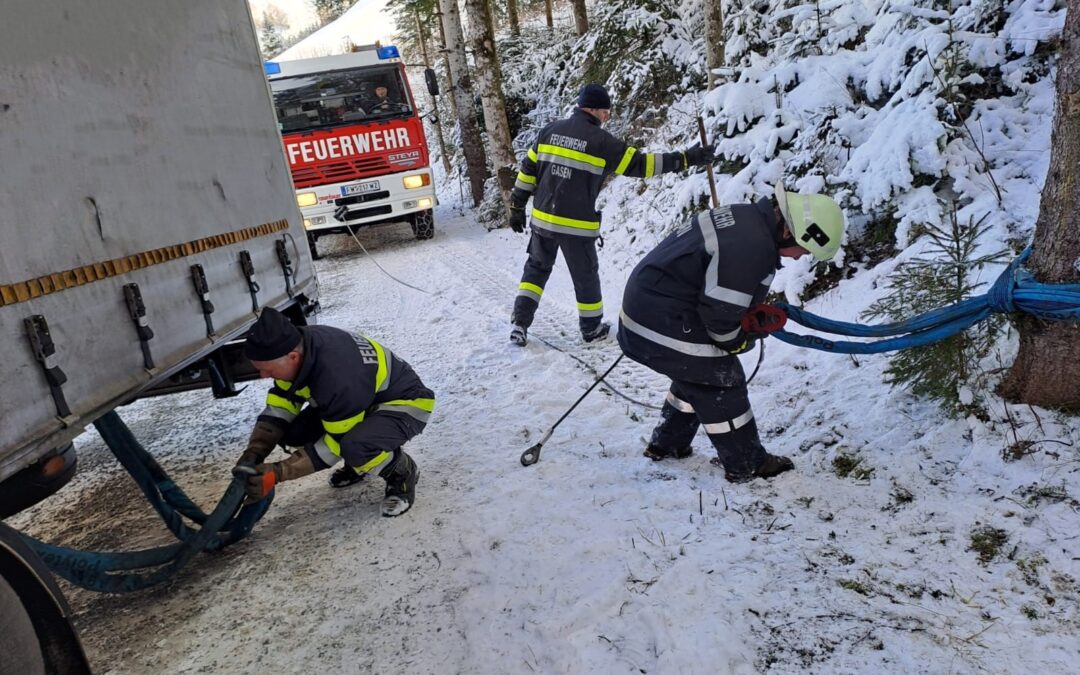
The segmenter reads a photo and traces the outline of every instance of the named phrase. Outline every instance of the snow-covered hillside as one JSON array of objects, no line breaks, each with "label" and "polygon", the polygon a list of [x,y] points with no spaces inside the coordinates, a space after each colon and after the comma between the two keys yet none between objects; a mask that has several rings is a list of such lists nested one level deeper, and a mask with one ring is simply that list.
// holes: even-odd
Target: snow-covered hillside
[{"label": "snow-covered hillside", "polygon": [[386,9],[387,0],[358,0],[355,4],[336,20],[313,33],[277,56],[277,60],[285,60],[323,56],[345,53],[351,45],[361,45],[372,44],[378,41],[384,44],[392,44],[395,27]]}]

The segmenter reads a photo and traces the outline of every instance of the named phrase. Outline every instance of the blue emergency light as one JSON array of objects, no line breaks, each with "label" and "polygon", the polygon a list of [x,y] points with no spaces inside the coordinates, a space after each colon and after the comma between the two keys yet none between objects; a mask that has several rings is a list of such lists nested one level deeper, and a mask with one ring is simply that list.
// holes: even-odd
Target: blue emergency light
[{"label": "blue emergency light", "polygon": [[265,74],[268,75],[281,74],[281,67],[279,63],[271,62],[268,61],[264,63]]},{"label": "blue emergency light", "polygon": [[378,58],[380,59],[401,58],[397,46],[392,46],[379,47],[377,51]]}]

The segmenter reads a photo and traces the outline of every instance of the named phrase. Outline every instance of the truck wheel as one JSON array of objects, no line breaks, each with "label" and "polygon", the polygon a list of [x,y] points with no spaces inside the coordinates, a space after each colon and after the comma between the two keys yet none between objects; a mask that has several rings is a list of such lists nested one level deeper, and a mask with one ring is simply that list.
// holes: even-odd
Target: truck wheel
[{"label": "truck wheel", "polygon": [[5,627],[0,633],[0,673],[56,673],[87,674],[91,672],[76,632],[70,621],[70,611],[48,569],[20,538],[16,531],[0,522],[0,626]]},{"label": "truck wheel", "polygon": [[321,256],[318,251],[316,243],[317,239],[314,235],[309,232],[307,236],[312,258],[314,260],[319,260]]},{"label": "truck wheel", "polygon": [[431,239],[434,235],[434,225],[433,212],[431,209],[412,214],[410,218],[410,224],[415,237],[419,240]]}]

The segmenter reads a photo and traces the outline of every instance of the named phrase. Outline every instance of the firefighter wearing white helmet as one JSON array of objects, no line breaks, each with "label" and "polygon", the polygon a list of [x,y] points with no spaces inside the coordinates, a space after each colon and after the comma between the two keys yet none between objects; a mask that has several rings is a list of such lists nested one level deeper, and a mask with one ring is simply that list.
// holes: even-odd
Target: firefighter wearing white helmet
[{"label": "firefighter wearing white helmet", "polygon": [[625,355],[673,380],[657,424],[644,455],[654,460],[688,457],[697,429],[704,428],[729,481],[742,482],[758,478],[770,478],[795,467],[789,458],[768,453],[761,443],[748,396],[744,372],[736,355],[750,349],[755,341],[781,326],[786,318],[778,308],[762,305],[781,260],[810,254],[822,261],[831,259],[838,250],[845,230],[841,209],[829,196],[791,194],[776,186],[774,198],[764,197],[755,203],[727,205],[698,214],[677,229],[641,260],[629,277],[623,297],[618,339]]}]

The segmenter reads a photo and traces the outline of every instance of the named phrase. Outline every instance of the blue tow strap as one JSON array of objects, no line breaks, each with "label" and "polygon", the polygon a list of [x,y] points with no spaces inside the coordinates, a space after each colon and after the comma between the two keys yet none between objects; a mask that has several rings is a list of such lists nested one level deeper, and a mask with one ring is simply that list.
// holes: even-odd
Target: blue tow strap
[{"label": "blue tow strap", "polygon": [[1057,321],[1080,321],[1080,284],[1046,284],[1035,281],[1033,275],[1022,266],[1031,254],[1030,246],[1004,270],[986,294],[973,297],[955,304],[927,312],[903,321],[870,326],[827,319],[784,303],[776,303],[777,307],[784,309],[789,319],[811,329],[843,336],[889,338],[870,342],[836,341],[817,336],[797,334],[781,329],[770,334],[788,344],[830,352],[850,354],[872,354],[928,345],[958,334],[994,313],[1026,313],[1043,319]]},{"label": "blue tow strap", "polygon": [[[137,484],[179,543],[131,552],[89,552],[48,544],[24,534],[23,538],[54,573],[75,584],[91,590],[114,593],[137,591],[171,579],[197,552],[218,550],[245,537],[268,509],[273,499],[273,493],[255,504],[241,506],[244,496],[244,479],[234,477],[220,501],[209,515],[198,508],[139,443],[114,410],[93,423],[101,436]],[[184,523],[184,517],[202,527],[194,528]]]}]

